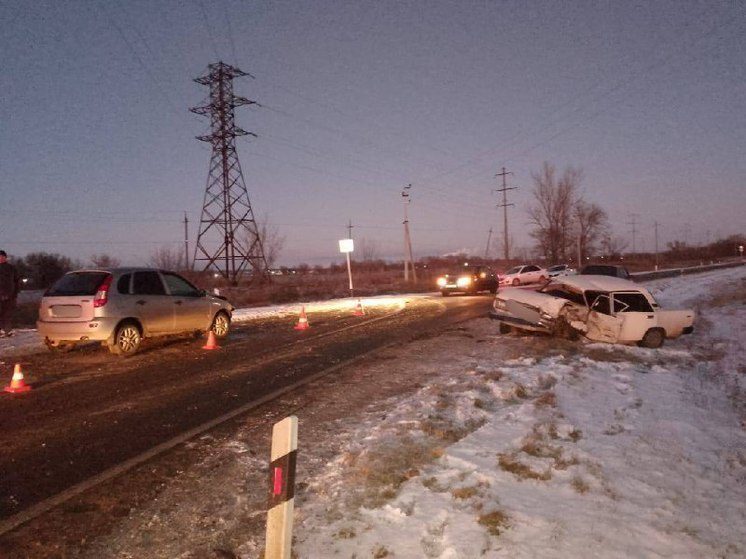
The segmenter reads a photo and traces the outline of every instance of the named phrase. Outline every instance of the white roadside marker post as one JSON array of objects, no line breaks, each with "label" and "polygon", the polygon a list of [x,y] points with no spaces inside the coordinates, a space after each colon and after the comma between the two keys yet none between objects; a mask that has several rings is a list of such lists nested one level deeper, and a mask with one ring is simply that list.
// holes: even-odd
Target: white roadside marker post
[{"label": "white roadside marker post", "polygon": [[269,498],[266,535],[266,544],[265,559],[290,559],[291,555],[295,476],[297,452],[297,431],[298,419],[294,416],[290,416],[273,425],[272,436],[269,488]]}]

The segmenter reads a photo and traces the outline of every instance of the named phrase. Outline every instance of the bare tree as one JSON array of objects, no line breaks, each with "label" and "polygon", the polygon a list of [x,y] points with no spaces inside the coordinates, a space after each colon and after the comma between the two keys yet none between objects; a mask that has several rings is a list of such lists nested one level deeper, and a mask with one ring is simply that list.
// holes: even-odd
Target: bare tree
[{"label": "bare tree", "polygon": [[161,246],[152,253],[149,262],[153,267],[169,270],[182,270],[185,268],[184,253],[180,247],[178,248],[166,246]]},{"label": "bare tree", "polygon": [[362,261],[367,262],[378,260],[381,258],[380,251],[378,243],[374,240],[366,238],[361,238],[357,243],[357,251]]},{"label": "bare tree", "polygon": [[566,259],[567,252],[572,243],[571,230],[573,209],[577,200],[576,191],[583,177],[582,170],[571,167],[566,168],[561,177],[557,177],[556,168],[548,162],[544,162],[541,172],[531,174],[534,182],[534,203],[529,206],[528,212],[530,221],[535,227],[531,234],[536,241],[538,247],[551,262],[557,262]]},{"label": "bare tree", "polygon": [[627,241],[618,236],[614,236],[608,232],[602,236],[601,244],[603,252],[611,259],[618,258],[627,247],[628,245]]},{"label": "bare tree", "polygon": [[596,204],[586,202],[581,198],[576,201],[575,207],[574,224],[574,235],[577,242],[579,242],[579,255],[580,261],[577,265],[581,265],[584,258],[593,254],[596,249],[596,243],[600,240],[607,229],[608,225],[608,217],[606,211]]},{"label": "bare tree", "polygon": [[266,213],[257,224],[259,237],[261,241],[268,268],[274,267],[285,244],[286,239],[285,236],[281,235],[278,227],[270,223]]},{"label": "bare tree", "polygon": [[121,265],[121,261],[116,258],[104,253],[99,254],[95,254],[90,257],[90,259],[94,267],[103,268],[116,268]]}]

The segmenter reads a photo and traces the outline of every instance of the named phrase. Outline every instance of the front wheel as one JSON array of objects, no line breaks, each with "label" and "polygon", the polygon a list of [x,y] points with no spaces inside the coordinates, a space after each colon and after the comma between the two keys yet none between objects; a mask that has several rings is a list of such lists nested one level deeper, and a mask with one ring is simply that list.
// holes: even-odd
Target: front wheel
[{"label": "front wheel", "polygon": [[651,348],[655,349],[660,347],[663,345],[665,337],[663,330],[659,328],[655,328],[647,331],[641,341],[637,342],[640,347]]},{"label": "front wheel", "polygon": [[223,312],[219,312],[215,317],[212,324],[211,329],[217,338],[224,338],[228,335],[230,328],[230,318],[227,314]]},{"label": "front wheel", "polygon": [[512,327],[504,322],[500,322],[499,325],[499,333],[503,335],[506,335],[511,333],[512,331]]},{"label": "front wheel", "polygon": [[122,356],[128,356],[136,353],[140,346],[142,341],[142,335],[138,326],[132,322],[125,322],[117,328],[113,342],[107,345],[111,353]]},{"label": "front wheel", "polygon": [[512,282],[512,286],[516,287],[520,285],[520,280],[518,278],[514,278]]}]

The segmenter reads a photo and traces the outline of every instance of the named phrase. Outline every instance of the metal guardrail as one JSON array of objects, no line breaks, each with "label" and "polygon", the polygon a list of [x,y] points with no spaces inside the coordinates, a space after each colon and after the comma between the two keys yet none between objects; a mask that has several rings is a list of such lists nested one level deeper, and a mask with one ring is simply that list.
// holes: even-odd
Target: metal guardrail
[{"label": "metal guardrail", "polygon": [[631,273],[630,276],[633,281],[646,281],[651,280],[704,272],[714,270],[743,266],[746,262],[740,260],[731,262],[717,263],[688,267],[666,269],[662,270]]}]

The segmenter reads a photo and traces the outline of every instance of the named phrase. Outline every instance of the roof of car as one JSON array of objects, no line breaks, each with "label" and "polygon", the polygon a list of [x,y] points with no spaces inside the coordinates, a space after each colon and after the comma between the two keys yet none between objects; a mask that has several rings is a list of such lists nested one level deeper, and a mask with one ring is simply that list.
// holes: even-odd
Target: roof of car
[{"label": "roof of car", "polygon": [[583,291],[589,290],[608,291],[640,290],[640,286],[629,280],[610,276],[598,275],[576,275],[574,276],[565,276],[559,282]]}]

